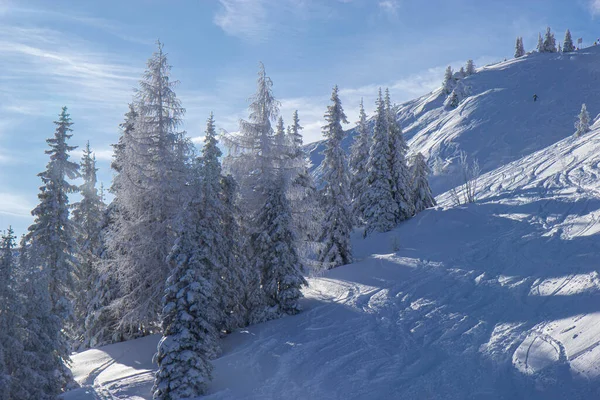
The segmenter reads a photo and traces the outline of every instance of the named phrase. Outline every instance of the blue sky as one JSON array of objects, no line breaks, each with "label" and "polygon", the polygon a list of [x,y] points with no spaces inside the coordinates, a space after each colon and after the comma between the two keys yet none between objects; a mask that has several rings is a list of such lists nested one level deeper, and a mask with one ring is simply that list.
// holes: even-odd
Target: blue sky
[{"label": "blue sky", "polygon": [[35,206],[40,182],[37,175],[47,164],[45,139],[54,134],[53,122],[63,105],[68,106],[74,123],[73,144],[81,146],[89,139],[98,159],[99,177],[108,188],[111,178],[109,163],[112,144],[118,139],[118,127],[147,59],[152,53],[158,38],[163,42],[173,68],[173,78],[182,81],[177,92],[187,110],[185,128],[190,136],[200,142],[207,114],[214,110],[218,127],[235,132],[238,119],[246,115],[247,99],[253,92],[258,62],[262,61],[273,80],[275,95],[282,101],[282,115],[288,120],[297,108],[305,128],[305,142],[319,140],[322,118],[333,84],[339,84],[344,105],[351,122],[356,120],[359,100],[364,97],[368,112],[374,108],[373,101],[378,87],[389,87],[394,101],[402,102],[426,93],[440,85],[445,65],[459,66],[471,57],[479,66],[512,56],[515,36],[522,35],[527,50],[534,48],[538,33],[551,26],[561,42],[566,28],[589,44],[600,35],[596,17],[600,15],[600,0],[523,1],[439,0],[98,0],[47,1],[0,0],[0,203],[0,230],[12,224],[18,233],[24,233],[31,222],[30,210]]}]

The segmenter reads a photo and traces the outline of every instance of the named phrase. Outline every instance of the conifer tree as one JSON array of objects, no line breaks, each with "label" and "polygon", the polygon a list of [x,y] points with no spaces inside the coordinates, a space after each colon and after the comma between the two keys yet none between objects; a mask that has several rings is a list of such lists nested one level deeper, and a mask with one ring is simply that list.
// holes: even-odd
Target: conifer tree
[{"label": "conifer tree", "polygon": [[423,155],[421,153],[417,153],[413,158],[411,166],[411,182],[413,206],[415,215],[425,209],[436,205],[436,203],[428,183],[428,176],[431,171],[428,166]]},{"label": "conifer tree", "polygon": [[325,137],[325,146],[323,166],[323,175],[324,187],[322,192],[325,216],[321,238],[322,247],[319,252],[319,261],[328,269],[352,262],[352,253],[350,239],[350,234],[352,230],[352,220],[350,204],[350,179],[345,152],[341,146],[341,142],[345,135],[341,123],[348,123],[342,107],[338,92],[338,87],[334,86],[331,98],[332,104],[328,106],[325,116],[326,124],[323,128],[323,133]]},{"label": "conifer tree", "polygon": [[69,218],[69,202],[68,195],[78,188],[65,180],[77,178],[79,166],[69,160],[69,153],[77,148],[66,143],[72,136],[72,123],[66,107],[63,107],[59,120],[55,122],[57,126],[54,137],[46,140],[50,148],[46,153],[51,157],[45,171],[39,174],[43,184],[38,195],[40,202],[31,213],[35,219],[26,236],[31,245],[30,253],[29,269],[33,271],[32,283],[37,285],[31,299],[48,303],[44,305],[31,304],[36,312],[33,319],[39,316],[39,326],[32,330],[46,340],[38,352],[51,361],[52,368],[56,387],[48,393],[65,388],[72,378],[67,368],[70,357],[70,344],[65,332],[65,325],[72,317],[73,276],[77,263],[74,255],[76,247],[75,238],[75,229],[73,223]]},{"label": "conifer tree", "polygon": [[450,109],[452,109],[457,108],[460,103],[460,99],[457,93],[456,87],[455,89],[453,89],[451,93],[446,100],[444,104]]},{"label": "conifer tree", "polygon": [[74,302],[74,331],[76,338],[84,344],[85,328],[85,320],[89,311],[88,307],[94,296],[95,283],[98,279],[97,270],[101,245],[100,232],[102,227],[104,206],[96,187],[97,182],[95,157],[92,153],[88,142],[84,150],[82,160],[80,164],[80,169],[84,182],[79,188],[82,200],[74,205],[73,218],[77,231],[76,241],[77,247],[78,268],[76,272],[76,280]]},{"label": "conifer tree", "polygon": [[547,30],[544,37],[543,46],[543,51],[541,52],[553,53],[557,52],[556,46],[556,42],[555,37],[553,32],[552,34],[550,27],[547,27]]},{"label": "conifer tree", "polygon": [[448,66],[445,72],[443,84],[442,86],[445,94],[449,95],[454,87],[455,85],[454,75],[451,66]]},{"label": "conifer tree", "polygon": [[174,222],[186,201],[188,169],[187,164],[191,150],[191,145],[184,132],[178,131],[184,111],[174,89],[178,82],[170,80],[170,68],[162,44],[158,43],[158,49],[148,61],[146,70],[136,92],[134,110],[138,114],[134,123],[135,127],[126,141],[120,167],[120,178],[116,184],[116,195],[119,199],[115,223],[111,225],[107,246],[119,275],[120,297],[113,306],[120,318],[119,328],[124,334],[125,339],[139,336],[154,332],[157,328],[161,294],[170,271],[165,260],[175,240]]},{"label": "conifer tree", "polygon": [[576,137],[580,137],[581,135],[590,131],[590,118],[589,114],[587,110],[586,104],[582,104],[581,111],[575,124],[576,131],[575,134]]},{"label": "conifer tree", "polygon": [[192,216],[198,212],[192,211],[190,217],[185,220],[182,232],[169,256],[172,272],[166,283],[165,292],[163,299],[162,322],[163,337],[159,343],[155,359],[159,366],[155,379],[153,390],[153,398],[157,400],[168,400],[186,398],[194,398],[205,394],[208,384],[212,378],[212,366],[209,361],[209,355],[214,349],[216,333],[211,321],[218,319],[213,308],[214,285],[204,277],[211,257],[205,251],[209,249],[202,241],[202,228],[192,222],[199,222]]},{"label": "conifer tree", "polygon": [[516,42],[515,50],[515,54],[514,56],[515,58],[519,58],[525,55],[525,49],[524,51],[523,41],[522,37],[517,37]]},{"label": "conifer tree", "polygon": [[367,116],[364,109],[363,101],[361,98],[359,114],[359,120],[357,123],[357,134],[355,135],[350,154],[349,163],[351,174],[351,194],[353,210],[353,215],[356,223],[363,224],[365,221],[364,213],[365,209],[365,198],[363,197],[367,190],[368,186],[368,177],[367,168],[371,143],[371,134],[367,122]]},{"label": "conifer tree", "polygon": [[365,208],[364,215],[367,223],[365,234],[372,232],[386,232],[395,227],[398,213],[398,205],[394,198],[393,185],[391,143],[390,136],[389,119],[384,100],[380,88],[375,117],[375,123],[367,166],[367,189],[365,193]]},{"label": "conifer tree", "polygon": [[475,65],[472,59],[469,59],[467,62],[465,72],[467,76],[472,75],[476,73],[475,66]]},{"label": "conifer tree", "polygon": [[541,53],[545,52],[543,39],[542,38],[541,34],[538,33],[538,42],[536,48],[539,53]]},{"label": "conifer tree", "polygon": [[410,179],[410,171],[406,159],[408,147],[404,139],[403,133],[396,117],[397,112],[397,108],[391,104],[389,90],[386,89],[384,102],[388,128],[389,132],[390,150],[390,168],[392,180],[391,185],[393,198],[396,203],[396,222],[401,222],[413,216],[414,212],[412,205]]},{"label": "conifer tree", "polygon": [[575,51],[575,47],[573,43],[572,37],[569,29],[567,29],[565,35],[563,47],[562,49],[564,53],[572,52]]}]

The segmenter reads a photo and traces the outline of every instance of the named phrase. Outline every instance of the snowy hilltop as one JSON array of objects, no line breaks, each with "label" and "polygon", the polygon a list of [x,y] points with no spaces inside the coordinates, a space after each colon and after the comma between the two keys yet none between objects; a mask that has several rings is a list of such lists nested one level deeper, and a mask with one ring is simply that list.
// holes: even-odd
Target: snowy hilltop
[{"label": "snowy hilltop", "polygon": [[[600,112],[600,97],[594,94],[600,75],[600,48],[593,47],[572,53],[537,53],[482,68],[461,79],[465,96],[452,105],[444,88],[398,107],[395,113],[412,152],[425,155],[416,165],[428,163],[433,169],[437,203],[385,233],[374,232],[365,238],[360,228],[351,235],[352,263],[309,278],[299,303],[302,313],[237,329],[221,341],[222,354],[213,361],[213,380],[208,386],[206,399],[589,399],[600,397],[600,278],[598,274],[600,219],[600,122],[574,126],[584,102],[592,116]],[[155,335],[77,353],[73,357],[73,375],[82,388],[64,394],[64,400],[107,398],[151,399],[156,365],[151,361],[161,336]],[[481,170],[469,183],[453,180],[463,171],[462,164],[478,160]],[[308,145],[319,178],[321,143]],[[376,128],[382,121],[368,123]]]}]

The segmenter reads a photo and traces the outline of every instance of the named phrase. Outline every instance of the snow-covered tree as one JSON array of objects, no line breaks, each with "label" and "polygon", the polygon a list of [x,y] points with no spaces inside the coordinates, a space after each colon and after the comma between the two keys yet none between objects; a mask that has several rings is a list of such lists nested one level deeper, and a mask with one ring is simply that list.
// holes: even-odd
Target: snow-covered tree
[{"label": "snow-covered tree", "polygon": [[364,216],[367,224],[365,234],[372,232],[386,232],[395,227],[398,213],[398,205],[394,199],[392,165],[391,143],[389,121],[385,103],[380,89],[376,107],[375,122],[367,166],[367,188],[364,194],[365,202]]},{"label": "snow-covered tree", "polygon": [[467,76],[471,75],[476,73],[475,66],[475,65],[472,59],[469,59],[467,62],[465,72]]},{"label": "snow-covered tree", "polygon": [[319,252],[319,260],[327,269],[350,263],[352,259],[352,253],[350,239],[350,234],[352,230],[352,217],[350,201],[350,180],[345,151],[341,148],[341,143],[345,135],[341,123],[348,123],[338,92],[338,87],[334,86],[331,98],[332,104],[328,106],[325,116],[327,124],[322,128],[325,139],[325,145],[323,167],[323,177],[324,187],[322,191],[325,217],[323,224],[323,229],[321,237],[322,247]]},{"label": "snow-covered tree", "polygon": [[517,37],[516,42],[514,58],[519,58],[525,55],[525,49],[524,51],[523,41],[522,37]]},{"label": "snow-covered tree", "polygon": [[157,400],[171,400],[197,397],[204,394],[212,377],[212,366],[208,360],[215,344],[216,331],[211,322],[219,318],[214,313],[214,284],[204,277],[209,264],[211,264],[210,256],[206,253],[209,249],[206,243],[202,243],[202,227],[193,223],[198,221],[193,216],[198,211],[192,211],[190,217],[184,223],[184,227],[169,256],[172,272],[167,280],[163,300],[162,321],[163,337],[159,343],[155,359],[159,366],[155,379],[153,390],[153,398]]},{"label": "snow-covered tree", "polygon": [[153,332],[157,329],[160,300],[166,279],[170,272],[165,260],[175,240],[174,222],[186,201],[187,164],[192,144],[185,137],[185,132],[178,131],[184,111],[174,89],[178,82],[170,80],[170,68],[162,44],[158,43],[158,49],[147,62],[147,67],[135,96],[134,109],[137,114],[132,132],[122,137],[125,142],[122,156],[118,153],[115,159],[120,165],[119,179],[115,183],[115,196],[119,199],[115,223],[111,224],[111,230],[107,235],[107,249],[113,258],[119,278],[121,296],[113,305],[120,318],[119,328],[124,334],[125,339]]},{"label": "snow-covered tree", "polygon": [[558,48],[557,50],[560,54],[562,51],[561,44],[559,43],[558,44]]},{"label": "snow-covered tree", "polygon": [[411,168],[411,181],[413,205],[415,214],[420,212],[425,209],[437,205],[431,191],[428,180],[428,177],[430,170],[426,162],[424,157],[421,153],[417,153],[412,159]]},{"label": "snow-covered tree", "polygon": [[463,78],[467,76],[467,74],[464,67],[461,66],[461,67],[458,73],[458,78],[462,79]]},{"label": "snow-covered tree", "polygon": [[562,50],[565,53],[571,52],[575,51],[575,47],[573,43],[572,37],[569,29],[567,29],[565,35],[564,42]]},{"label": "snow-covered tree", "polygon": [[587,110],[586,104],[582,104],[581,111],[575,124],[576,131],[575,136],[579,137],[584,134],[590,131],[590,116]]},{"label": "snow-covered tree", "polygon": [[349,161],[349,165],[351,173],[351,192],[353,211],[353,215],[357,224],[364,224],[364,215],[365,205],[363,197],[367,190],[368,186],[368,181],[367,166],[369,158],[369,154],[371,143],[371,135],[362,99],[361,98],[359,114],[359,120],[356,127],[357,133],[351,146]]},{"label": "snow-covered tree", "polygon": [[384,102],[388,123],[390,146],[390,158],[392,181],[392,191],[394,199],[397,205],[396,221],[400,222],[410,218],[414,214],[411,197],[410,174],[410,170],[407,163],[406,156],[408,149],[402,130],[397,119],[397,107],[392,105],[388,89],[386,89]]},{"label": "snow-covered tree", "polygon": [[55,123],[57,127],[53,138],[46,139],[50,149],[45,152],[51,157],[45,171],[39,174],[43,184],[38,195],[39,203],[32,211],[35,221],[29,228],[27,236],[32,248],[31,268],[39,270],[41,284],[40,297],[48,296],[50,316],[45,317],[53,323],[45,326],[55,370],[60,373],[59,387],[65,387],[70,378],[65,365],[70,361],[70,344],[65,332],[65,326],[72,316],[73,275],[76,270],[77,261],[74,255],[76,249],[74,224],[69,218],[69,202],[68,195],[78,189],[66,180],[77,178],[79,166],[69,160],[69,155],[76,147],[68,145],[67,141],[72,137],[72,122],[65,106],[58,119]]},{"label": "snow-covered tree", "polygon": [[74,302],[74,332],[78,341],[83,342],[85,334],[85,320],[88,314],[88,306],[94,296],[95,283],[98,279],[97,269],[99,260],[99,253],[102,246],[100,236],[103,219],[104,207],[96,186],[97,182],[96,172],[97,172],[95,156],[93,155],[88,142],[84,150],[80,166],[81,175],[84,181],[79,190],[82,199],[74,205],[73,218],[77,231],[76,241],[78,246],[77,250],[78,268],[76,272],[76,280]]},{"label": "snow-covered tree", "polygon": [[536,48],[539,53],[541,53],[545,52],[544,47],[544,43],[541,34],[538,33],[538,40]]},{"label": "snow-covered tree", "polygon": [[546,33],[545,34],[542,48],[543,50],[542,52],[550,53],[554,53],[557,52],[556,46],[556,42],[555,37],[553,32],[552,34],[550,27],[547,27]]},{"label": "snow-covered tree", "polygon": [[455,85],[455,81],[453,72],[451,66],[448,66],[445,72],[444,78],[442,86],[445,94],[449,95],[452,91]]},{"label": "snow-covered tree", "polygon": [[460,103],[460,99],[458,95],[456,90],[453,89],[449,96],[448,97],[445,101],[444,104],[447,108],[452,109],[457,108]]},{"label": "snow-covered tree", "polygon": [[261,279],[267,301],[264,319],[270,319],[277,316],[281,313],[295,314],[301,310],[298,300],[302,295],[300,287],[307,284],[302,274],[302,266],[295,248],[294,234],[291,229],[291,212],[288,200],[285,195],[285,180],[281,177],[274,182],[263,209],[259,213],[256,222],[258,228],[251,239],[256,253],[254,267],[261,271]]}]

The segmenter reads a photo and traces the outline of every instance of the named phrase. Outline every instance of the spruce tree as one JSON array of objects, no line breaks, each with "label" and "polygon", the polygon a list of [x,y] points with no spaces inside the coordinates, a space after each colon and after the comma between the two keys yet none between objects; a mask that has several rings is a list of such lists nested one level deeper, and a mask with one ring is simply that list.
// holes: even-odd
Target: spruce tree
[{"label": "spruce tree", "polygon": [[361,98],[359,114],[359,120],[356,127],[357,133],[351,146],[349,163],[351,174],[351,193],[353,213],[355,222],[362,225],[365,221],[364,210],[365,212],[365,200],[364,196],[368,187],[368,172],[367,168],[371,143],[371,135],[367,120],[367,116],[364,109],[363,101]]},{"label": "spruce tree", "polygon": [[338,87],[334,86],[331,98],[332,105],[328,106],[325,116],[326,124],[323,128],[325,140],[325,145],[323,167],[323,177],[324,187],[322,191],[325,218],[323,222],[323,229],[320,239],[322,247],[319,251],[319,261],[328,269],[352,262],[352,253],[350,239],[352,228],[352,217],[350,205],[350,180],[345,151],[341,148],[341,143],[345,135],[341,123],[348,123],[342,107],[338,92]]},{"label": "spruce tree", "polygon": [[556,42],[555,37],[553,32],[552,34],[550,27],[547,27],[547,30],[545,34],[543,44],[542,46],[543,50],[542,52],[553,53],[557,52],[556,46]]},{"label": "spruce tree", "polygon": [[541,34],[538,33],[538,40],[536,48],[539,53],[541,53],[545,52],[543,39],[542,38]]},{"label": "spruce tree", "polygon": [[472,59],[470,59],[467,61],[465,73],[468,76],[476,73],[475,67],[474,63]]},{"label": "spruce tree", "polygon": [[444,79],[442,87],[445,94],[448,95],[450,94],[455,85],[454,75],[451,66],[448,66],[445,72]]},{"label": "spruce tree", "polygon": [[410,171],[406,159],[408,148],[401,129],[396,117],[397,112],[397,108],[391,104],[389,91],[387,88],[384,101],[385,105],[385,111],[387,118],[387,124],[389,132],[390,150],[390,168],[392,180],[391,183],[393,197],[396,204],[396,222],[401,222],[413,216],[414,212],[412,205],[410,182]]},{"label": "spruce tree", "polygon": [[575,51],[575,47],[573,43],[572,37],[570,32],[567,28],[565,35],[563,47],[562,49],[564,53],[572,52]]},{"label": "spruce tree", "polygon": [[376,106],[375,123],[367,166],[367,189],[365,193],[365,209],[364,214],[367,223],[365,233],[389,231],[395,227],[398,213],[398,205],[394,198],[393,186],[391,146],[389,120],[384,99],[380,88]]},{"label": "spruce tree", "polygon": [[80,166],[81,175],[84,181],[79,190],[82,200],[74,205],[73,218],[77,231],[77,250],[78,268],[76,272],[76,289],[74,299],[74,332],[78,341],[87,346],[84,339],[85,335],[85,320],[88,314],[88,306],[95,294],[95,284],[99,278],[97,271],[101,246],[101,231],[104,207],[96,186],[97,182],[96,171],[96,161],[88,142],[84,150]]},{"label": "spruce tree", "polygon": [[165,260],[175,240],[175,220],[186,201],[187,193],[186,181],[189,174],[187,165],[191,151],[191,144],[183,132],[178,130],[184,111],[173,89],[179,82],[170,80],[170,68],[162,44],[158,43],[158,49],[149,60],[135,97],[134,111],[138,114],[134,122],[135,127],[127,139],[120,167],[120,177],[115,187],[115,194],[118,199],[117,219],[109,231],[107,245],[119,277],[121,296],[113,306],[120,319],[119,328],[127,339],[151,333],[157,330],[160,301],[166,279],[170,272]]},{"label": "spruce tree", "polygon": [[37,352],[38,359],[43,359],[48,373],[55,374],[49,393],[57,393],[71,382],[72,378],[67,367],[70,360],[70,345],[65,328],[67,323],[72,317],[73,275],[76,270],[77,261],[74,255],[76,248],[74,223],[69,219],[69,202],[68,195],[76,191],[77,187],[66,180],[77,178],[79,166],[69,160],[69,153],[77,147],[67,145],[67,141],[72,137],[72,123],[66,107],[63,107],[59,120],[55,122],[57,126],[54,137],[47,140],[50,149],[45,152],[51,157],[45,171],[39,174],[43,184],[38,195],[40,202],[33,210],[34,222],[29,228],[27,239],[31,246],[29,264],[28,268],[31,274],[32,285],[36,285],[29,302],[40,301],[47,304],[30,304],[33,315],[28,317],[29,329],[41,337],[36,339],[39,343],[28,343],[36,348],[28,350]]},{"label": "spruce tree", "polygon": [[211,322],[218,319],[213,306],[214,286],[205,276],[208,266],[212,263],[210,255],[206,254],[208,247],[202,241],[202,227],[193,223],[199,221],[192,216],[198,212],[192,211],[190,216],[184,222],[184,227],[169,256],[172,273],[167,280],[163,299],[162,324],[163,337],[159,343],[155,359],[158,364],[153,391],[153,398],[157,400],[168,400],[186,398],[194,398],[205,394],[208,385],[212,378],[212,366],[209,361],[209,354],[214,351],[216,332]]},{"label": "spruce tree", "polygon": [[428,183],[428,176],[431,171],[428,166],[423,155],[421,153],[417,153],[413,158],[411,166],[411,180],[412,196],[414,212],[416,214],[425,209],[436,205],[436,203]]},{"label": "spruce tree", "polygon": [[519,58],[525,55],[525,49],[524,51],[523,41],[522,37],[517,37],[516,42],[515,50],[515,54],[514,56],[515,58]]},{"label": "spruce tree", "polygon": [[575,134],[576,137],[580,137],[581,135],[590,131],[590,118],[589,114],[587,110],[586,104],[582,104],[581,111],[575,124],[576,131]]}]

